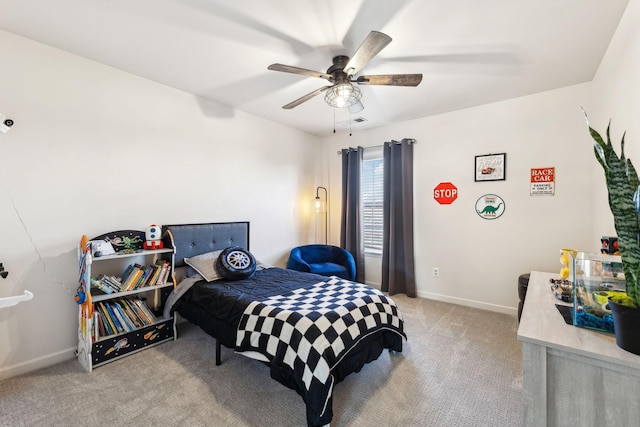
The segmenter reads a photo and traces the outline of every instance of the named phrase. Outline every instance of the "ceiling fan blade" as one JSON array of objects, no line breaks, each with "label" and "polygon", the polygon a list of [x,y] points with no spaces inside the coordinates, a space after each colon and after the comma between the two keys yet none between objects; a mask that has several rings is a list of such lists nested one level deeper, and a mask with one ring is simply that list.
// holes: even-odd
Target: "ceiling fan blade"
[{"label": "ceiling fan blade", "polygon": [[354,82],[361,85],[378,85],[401,86],[418,86],[422,80],[422,74],[394,74],[390,75],[379,75],[359,76]]},{"label": "ceiling fan blade", "polygon": [[361,3],[359,8],[348,30],[342,40],[342,45],[350,51],[354,51],[357,46],[361,43],[364,36],[372,29],[384,29],[387,25],[411,0],[368,0]]},{"label": "ceiling fan blade", "polygon": [[301,97],[282,107],[284,109],[291,109],[303,103],[325,91],[331,87],[333,86],[326,86],[320,88]]},{"label": "ceiling fan blade", "polygon": [[371,31],[352,57],[343,70],[349,76],[357,74],[365,65],[392,41],[391,37],[383,33],[376,31]]},{"label": "ceiling fan blade", "polygon": [[276,63],[268,66],[269,70],[285,72],[296,74],[326,79],[329,80],[333,78],[331,75],[321,72],[305,69],[293,66],[284,65],[282,64]]}]

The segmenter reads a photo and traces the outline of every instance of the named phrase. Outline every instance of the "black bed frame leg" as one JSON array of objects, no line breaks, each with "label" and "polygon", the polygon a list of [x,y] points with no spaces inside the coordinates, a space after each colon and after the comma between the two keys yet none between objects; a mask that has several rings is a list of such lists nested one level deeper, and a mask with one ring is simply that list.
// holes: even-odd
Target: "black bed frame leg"
[{"label": "black bed frame leg", "polygon": [[221,345],[218,339],[215,340],[216,347],[216,351],[215,360],[216,366],[220,366],[221,362]]}]

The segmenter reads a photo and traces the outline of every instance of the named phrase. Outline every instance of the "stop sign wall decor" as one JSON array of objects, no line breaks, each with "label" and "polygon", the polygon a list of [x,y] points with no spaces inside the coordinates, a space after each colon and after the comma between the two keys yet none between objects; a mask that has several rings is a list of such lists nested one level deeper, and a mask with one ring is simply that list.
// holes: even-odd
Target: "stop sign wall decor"
[{"label": "stop sign wall decor", "polygon": [[450,204],[457,199],[458,193],[457,187],[450,182],[440,182],[434,189],[434,198],[438,203],[443,204]]}]

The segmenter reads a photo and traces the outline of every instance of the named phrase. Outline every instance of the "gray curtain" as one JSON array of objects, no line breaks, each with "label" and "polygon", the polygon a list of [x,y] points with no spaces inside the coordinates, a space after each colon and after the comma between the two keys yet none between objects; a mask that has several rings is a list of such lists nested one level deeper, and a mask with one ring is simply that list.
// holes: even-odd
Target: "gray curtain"
[{"label": "gray curtain", "polygon": [[384,167],[384,208],[383,231],[382,280],[381,289],[391,295],[398,293],[404,293],[410,297],[416,297],[414,257],[413,218],[413,147],[414,139],[404,139],[400,141],[385,142],[383,155]]},{"label": "gray curtain", "polygon": [[362,147],[342,149],[342,202],[341,225],[341,237],[340,242],[341,246],[351,252],[354,257],[356,265],[356,282],[364,283],[364,245],[362,233],[362,217],[363,213],[361,207],[360,192],[361,170],[364,149]]}]

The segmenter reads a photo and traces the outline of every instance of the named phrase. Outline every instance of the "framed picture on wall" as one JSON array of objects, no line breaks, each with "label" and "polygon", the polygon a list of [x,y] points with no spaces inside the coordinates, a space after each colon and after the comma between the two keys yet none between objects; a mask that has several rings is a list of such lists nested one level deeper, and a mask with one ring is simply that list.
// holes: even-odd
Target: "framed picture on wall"
[{"label": "framed picture on wall", "polygon": [[506,153],[502,153],[498,154],[479,155],[475,156],[475,182],[484,181],[497,181],[506,179]]}]

